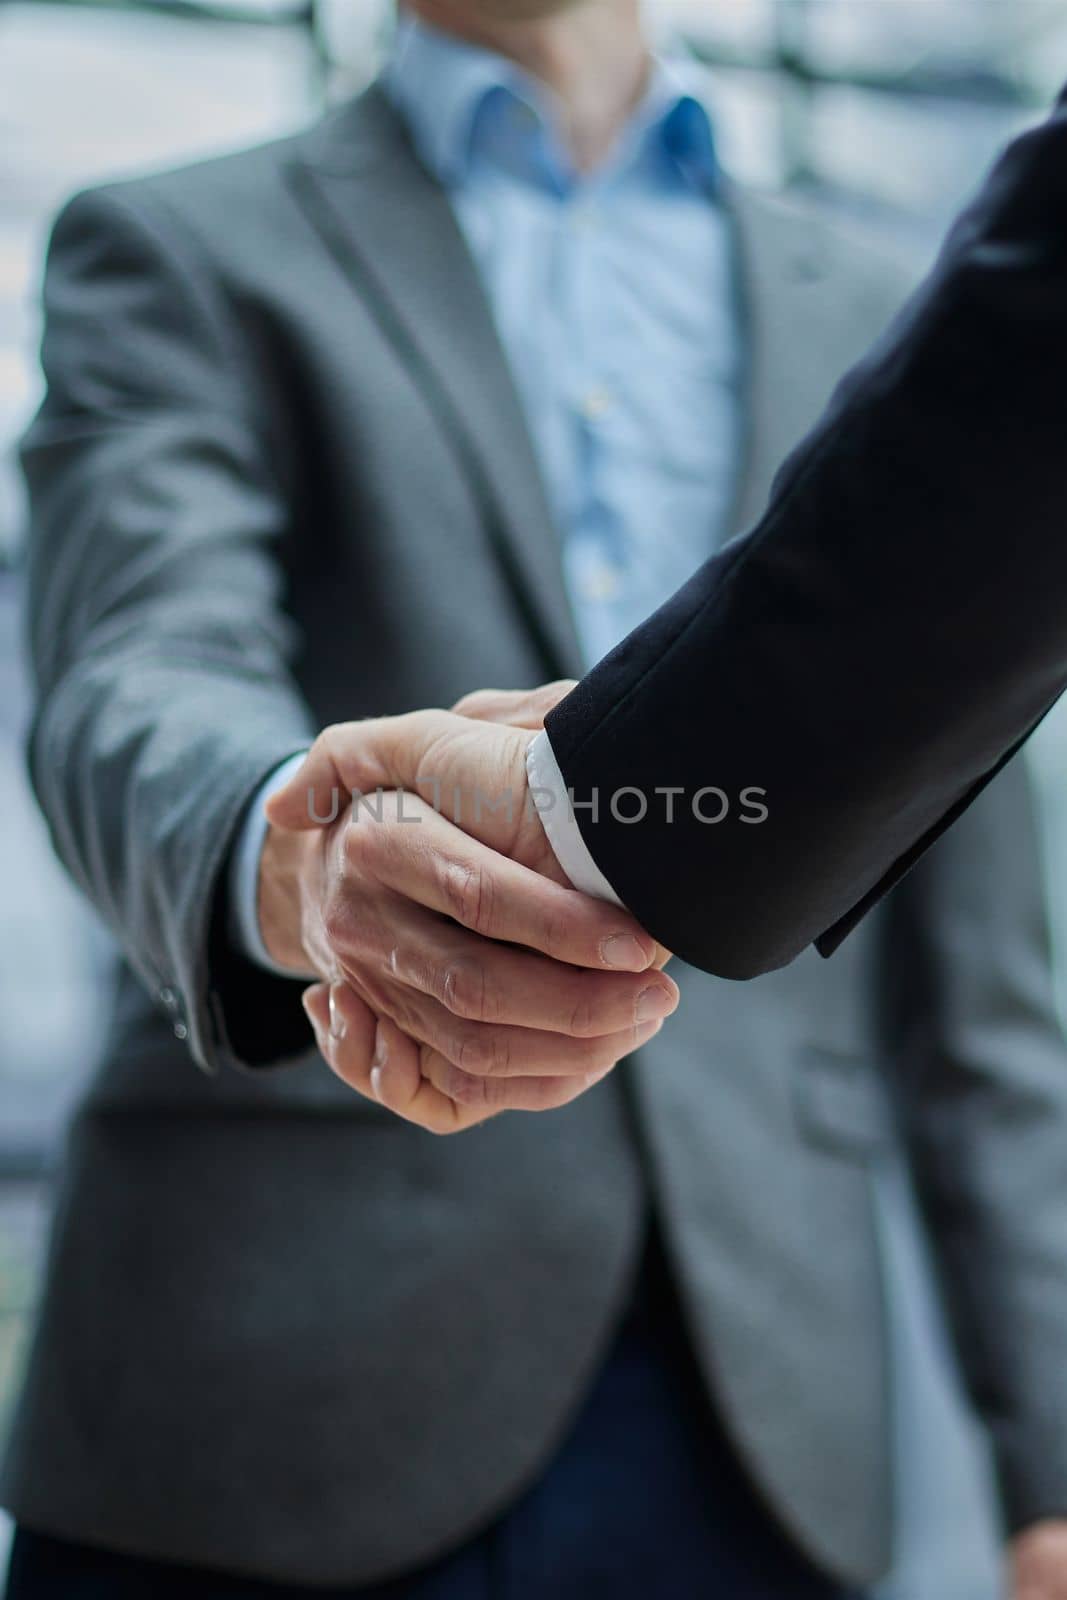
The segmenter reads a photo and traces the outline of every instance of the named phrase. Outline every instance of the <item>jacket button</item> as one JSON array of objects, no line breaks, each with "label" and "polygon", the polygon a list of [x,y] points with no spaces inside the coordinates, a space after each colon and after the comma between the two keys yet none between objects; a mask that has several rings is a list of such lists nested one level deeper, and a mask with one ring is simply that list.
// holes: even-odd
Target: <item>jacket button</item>
[{"label": "jacket button", "polygon": [[185,1040],[188,1035],[188,1029],[185,1023],[181,1022],[174,1023],[173,1032],[175,1037],[179,1040]]},{"label": "jacket button", "polygon": [[176,997],[174,991],[168,987],[164,987],[159,992],[158,997],[161,1003],[168,1009],[174,1009],[176,1002]]}]

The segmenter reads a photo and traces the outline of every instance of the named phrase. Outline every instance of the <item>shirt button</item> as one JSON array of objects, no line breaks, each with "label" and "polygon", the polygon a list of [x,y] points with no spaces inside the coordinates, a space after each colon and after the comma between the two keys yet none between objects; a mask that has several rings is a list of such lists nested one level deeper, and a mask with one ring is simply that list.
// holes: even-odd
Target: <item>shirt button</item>
[{"label": "shirt button", "polygon": [[188,1029],[185,1023],[180,1021],[174,1024],[173,1031],[175,1038],[183,1042],[188,1036]]},{"label": "shirt button", "polygon": [[613,397],[609,389],[602,385],[594,385],[585,392],[581,400],[581,412],[587,421],[594,422],[601,420],[611,408],[613,401]]},{"label": "shirt button", "polygon": [[176,1005],[176,997],[174,991],[168,987],[164,987],[159,992],[158,997],[163,1006],[169,1009],[174,1009]]}]

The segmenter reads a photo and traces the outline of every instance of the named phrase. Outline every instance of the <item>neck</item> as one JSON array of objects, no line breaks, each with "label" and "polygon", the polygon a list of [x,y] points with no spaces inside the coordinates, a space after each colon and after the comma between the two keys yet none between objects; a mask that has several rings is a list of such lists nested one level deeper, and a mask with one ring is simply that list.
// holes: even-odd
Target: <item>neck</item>
[{"label": "neck", "polygon": [[561,107],[562,123],[560,130],[578,170],[589,171],[605,159],[645,89],[649,70],[649,52],[639,18],[639,0],[582,0],[550,15],[526,20],[505,20],[486,15],[471,15],[470,0],[405,0],[410,11],[433,26],[510,59],[549,87]]}]

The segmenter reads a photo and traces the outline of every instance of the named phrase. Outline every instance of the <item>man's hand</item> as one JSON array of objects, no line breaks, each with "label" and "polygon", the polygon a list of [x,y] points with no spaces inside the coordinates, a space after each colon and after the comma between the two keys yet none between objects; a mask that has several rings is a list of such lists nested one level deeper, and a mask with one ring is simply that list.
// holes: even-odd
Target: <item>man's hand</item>
[{"label": "man's hand", "polygon": [[[447,820],[458,784],[460,808],[478,789],[489,800],[513,783],[518,813],[524,808],[526,732],[441,712],[330,727],[318,738],[302,770],[268,805],[270,828],[261,864],[260,915],[264,940],[273,957],[297,973],[317,973],[324,981],[308,990],[304,1001],[324,1058],[354,1088],[437,1133],[459,1130],[504,1109],[544,1110],[563,1105],[604,1076],[619,1059],[652,1037],[678,1002],[677,986],[655,968],[656,946],[624,912],[581,895],[537,869],[559,872],[543,837],[506,821],[504,809],[491,812],[493,848]],[[400,768],[422,777],[420,798],[390,776]],[[345,803],[353,792],[369,798],[351,808]],[[317,821],[336,807],[338,814],[332,823]],[[444,816],[427,802],[438,797]]]},{"label": "man's hand", "polygon": [[[461,700],[453,711],[431,710],[328,727],[315,742],[304,765],[271,801],[267,812],[273,824],[292,829],[309,829],[330,808],[332,799],[398,789],[415,793],[474,839],[557,883],[566,883],[529,796],[526,772],[526,751],[546,712],[571,685],[563,682],[528,692],[482,691]],[[521,721],[505,721],[510,713]]]},{"label": "man's hand", "polygon": [[1050,1520],[1035,1524],[1016,1537],[1011,1546],[1010,1600],[1067,1600],[1067,1519]]}]

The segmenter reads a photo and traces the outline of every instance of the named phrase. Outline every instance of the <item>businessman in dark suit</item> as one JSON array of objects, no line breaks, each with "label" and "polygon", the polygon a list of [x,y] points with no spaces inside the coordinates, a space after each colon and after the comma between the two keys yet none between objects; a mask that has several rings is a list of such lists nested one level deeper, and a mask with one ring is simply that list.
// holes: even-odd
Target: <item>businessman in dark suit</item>
[{"label": "businessman in dark suit", "polygon": [[[630,906],[656,936],[706,970],[743,978],[785,963],[812,941],[827,955],[1016,751],[1067,685],[1059,356],[1066,345],[1067,94],[1046,122],[1015,141],[956,225],[934,269],[890,329],[841,384],[823,416],[782,470],[767,509],[750,533],[717,554],[553,709],[533,759],[554,805],[501,842],[532,860],[541,859],[546,828],[575,882],[585,881]],[[513,742],[509,751],[474,744],[449,767],[454,782],[473,781],[486,760],[518,794],[526,755]],[[392,782],[414,781],[419,741],[408,727],[402,749],[383,728],[380,769]],[[338,736],[302,784],[362,753]],[[768,814],[755,828],[736,799],[750,785],[767,791]],[[645,815],[617,814],[607,800],[629,787],[649,801]],[[732,803],[710,820],[691,801],[710,785]],[[651,798],[668,786],[686,799],[672,811]],[[572,816],[565,796],[573,789],[582,813]]]},{"label": "businessman in dark suit", "polygon": [[[106,1056],[73,1130],[42,1316],[2,1486],[17,1522],[11,1597],[253,1594],[687,1596],[712,1584],[738,1600],[849,1595],[885,1568],[891,1544],[889,1417],[870,1169],[891,1131],[878,1068],[895,1067],[976,1385],[996,1427],[1013,1530],[1062,1511],[1056,1274],[1067,1080],[1052,1014],[1036,864],[1021,774],[1006,775],[963,834],[829,967],[811,957],[756,988],[685,973],[686,1009],[617,1076],[613,1061],[655,1033],[678,993],[638,924],[536,872],[552,855],[509,867],[424,802],[418,829],[393,818],[263,833],[260,800],[323,724],[452,702],[483,683],[535,683],[595,659],[607,634],[759,511],[777,462],[898,298],[893,273],[809,220],[721,184],[707,114],[682,86],[653,73],[629,4],[593,3],[484,37],[493,7],[419,6],[454,35],[414,28],[383,84],[306,135],[238,158],[77,198],[57,226],[48,278],[47,400],[26,444],[33,511],[32,624],[40,694],[30,759],[59,851],[125,946]],[[471,737],[509,751],[516,702],[466,701]],[[348,1069],[375,1027],[373,1002],[395,1041],[351,1094]],[[397,1103],[402,1026],[430,1033],[407,1100]],[[444,1129],[486,1121],[472,1139],[432,1141],[394,1111]],[[335,1077],[320,1069],[300,1001],[308,975],[320,975],[307,1008]],[[364,748],[397,754],[398,725],[373,722]],[[524,1099],[553,1116],[493,1118]],[[423,756],[416,716],[406,758]]]}]

